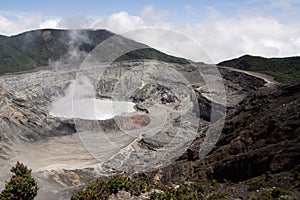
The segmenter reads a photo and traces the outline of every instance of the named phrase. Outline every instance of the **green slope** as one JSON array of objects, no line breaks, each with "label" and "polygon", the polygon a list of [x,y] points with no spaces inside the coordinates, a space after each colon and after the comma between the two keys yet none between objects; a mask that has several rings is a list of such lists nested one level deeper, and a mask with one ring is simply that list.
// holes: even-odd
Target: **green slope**
[{"label": "green slope", "polygon": [[234,59],[221,62],[218,65],[231,67],[246,70],[259,72],[267,74],[272,76],[278,81],[283,83],[287,83],[293,81],[299,81],[300,79],[300,57],[275,58],[266,58],[255,56],[246,55],[239,58]]},{"label": "green slope", "polygon": [[[80,53],[78,61],[83,61],[86,54],[90,52],[100,43],[114,34],[106,30],[69,30],[47,29],[40,30],[36,30],[27,32],[14,36],[8,37],[4,36],[0,36],[0,74],[11,72],[16,72],[29,70],[38,67],[48,65],[50,61],[65,60],[69,63],[70,55],[69,54],[71,49],[75,49]],[[117,59],[117,61],[135,59],[154,59],[167,62],[182,63],[188,63],[185,59],[170,56],[147,46],[125,38],[120,37],[126,42],[144,49],[140,49],[126,54]]]}]

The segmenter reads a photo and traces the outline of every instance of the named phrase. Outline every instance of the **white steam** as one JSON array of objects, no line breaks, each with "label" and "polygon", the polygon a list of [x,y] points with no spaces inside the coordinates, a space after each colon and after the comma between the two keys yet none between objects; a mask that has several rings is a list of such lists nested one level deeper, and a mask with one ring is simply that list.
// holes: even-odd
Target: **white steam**
[{"label": "white steam", "polygon": [[84,77],[80,77],[80,78],[72,82],[66,90],[65,95],[57,98],[52,102],[49,114],[55,117],[70,118],[75,118],[93,120],[103,120],[112,118],[117,115],[122,115],[120,114],[134,112],[135,110],[134,108],[135,104],[131,102],[120,101],[104,100],[96,99],[94,95],[95,91],[94,87],[89,78]]},{"label": "white steam", "polygon": [[71,30],[69,31],[68,32],[68,38],[69,40],[67,46],[68,44],[68,49],[67,53],[58,60],[49,60],[49,65],[54,68],[57,69],[63,67],[69,67],[67,66],[75,67],[80,65],[83,59],[87,56],[86,52],[80,50],[80,45],[84,43],[91,43],[91,41],[89,37],[85,31],[81,30]]}]

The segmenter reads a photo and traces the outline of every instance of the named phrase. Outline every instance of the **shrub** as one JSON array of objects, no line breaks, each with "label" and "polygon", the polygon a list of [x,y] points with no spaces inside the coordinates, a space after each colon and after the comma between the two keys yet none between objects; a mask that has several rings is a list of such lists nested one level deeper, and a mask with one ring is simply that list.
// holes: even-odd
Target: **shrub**
[{"label": "shrub", "polygon": [[131,193],[133,195],[137,195],[141,194],[142,191],[143,193],[147,185],[145,182],[141,181],[137,181],[129,179],[129,177],[123,177],[120,175],[115,175],[106,180],[104,180],[98,179],[97,181],[93,182],[84,190],[79,192],[70,199],[75,200],[79,200],[100,199],[108,199],[111,194],[115,194],[119,191],[124,190]]},{"label": "shrub", "polygon": [[262,188],[268,188],[269,186],[267,182],[263,181],[253,181],[255,182],[251,182],[249,185],[248,191],[252,191],[259,190]]},{"label": "shrub", "polygon": [[208,197],[208,200],[215,200],[220,199],[224,199],[229,195],[226,193],[215,193],[211,195]]},{"label": "shrub", "polygon": [[290,192],[288,190],[281,188],[274,188],[271,192],[271,196],[274,198],[279,198],[280,196],[289,195],[290,195]]},{"label": "shrub", "polygon": [[[85,190],[80,191],[72,197],[72,200],[85,200],[104,199],[108,199],[110,195],[115,194],[122,190],[128,192],[132,195],[138,196],[145,192],[149,192],[150,194],[149,198],[155,200],[165,199],[182,200],[194,200],[203,199],[203,194],[204,190],[201,184],[195,183],[185,184],[181,185],[177,188],[168,187],[168,186],[160,184],[154,184],[148,183],[143,180],[139,180],[131,179],[128,177],[123,177],[120,175],[116,175],[111,177],[106,180],[102,180],[100,179],[96,181],[91,183]],[[160,193],[152,192],[151,193],[151,189],[155,189],[161,191]]]},{"label": "shrub", "polygon": [[5,188],[0,194],[0,199],[3,200],[32,200],[37,195],[38,187],[36,181],[32,178],[31,173],[31,169],[30,169],[25,165],[23,163],[17,162],[15,166],[10,171],[16,175],[13,175],[9,182],[6,183]]},{"label": "shrub", "polygon": [[153,192],[150,196],[150,200],[163,200],[167,199],[180,200],[198,200],[203,199],[203,194],[204,190],[202,186],[202,185],[194,183],[190,184],[187,184],[181,185],[177,188],[176,189],[170,188],[166,188],[166,186],[162,187],[163,186],[158,187],[160,188],[162,192],[160,193]]}]

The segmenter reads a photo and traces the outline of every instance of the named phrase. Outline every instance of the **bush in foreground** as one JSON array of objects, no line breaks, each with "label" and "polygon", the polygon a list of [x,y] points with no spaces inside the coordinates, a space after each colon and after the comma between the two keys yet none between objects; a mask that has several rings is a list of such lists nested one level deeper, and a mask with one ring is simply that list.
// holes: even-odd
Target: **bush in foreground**
[{"label": "bush in foreground", "polygon": [[14,173],[14,174],[10,180],[10,181],[6,183],[5,188],[0,194],[0,199],[3,200],[33,200],[36,195],[37,195],[38,187],[36,181],[32,178],[31,173],[31,169],[30,169],[25,165],[23,163],[17,162],[17,163],[13,168],[12,166],[11,172]]},{"label": "bush in foreground", "polygon": [[108,199],[110,195],[116,194],[120,191],[126,191],[132,195],[137,196],[148,193],[148,199],[153,200],[167,199],[182,200],[187,200],[202,199],[203,194],[203,190],[201,185],[196,184],[182,185],[176,188],[169,187],[165,185],[155,184],[150,184],[145,181],[141,180],[136,180],[125,177],[120,175],[116,175],[111,177],[106,180],[100,179],[91,183],[85,190],[80,191],[72,197],[72,200],[87,200],[104,199]]}]

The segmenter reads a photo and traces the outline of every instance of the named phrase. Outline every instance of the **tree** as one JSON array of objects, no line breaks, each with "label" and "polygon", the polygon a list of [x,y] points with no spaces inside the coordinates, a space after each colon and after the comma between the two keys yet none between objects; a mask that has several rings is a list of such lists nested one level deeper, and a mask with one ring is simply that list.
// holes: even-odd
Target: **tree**
[{"label": "tree", "polygon": [[37,194],[38,188],[39,190],[37,183],[33,178],[31,175],[31,170],[27,166],[22,163],[18,161],[16,164],[10,171],[16,175],[13,175],[9,182],[6,183],[5,188],[0,194],[0,199],[3,200],[33,200],[34,198]]}]

